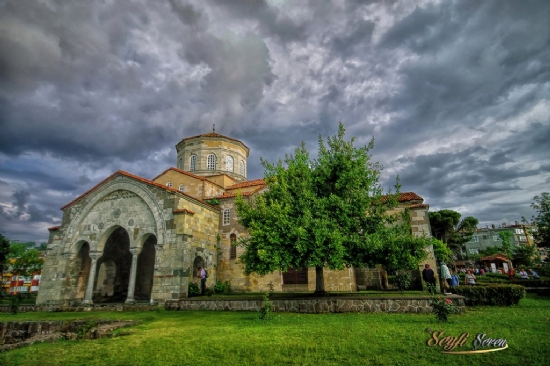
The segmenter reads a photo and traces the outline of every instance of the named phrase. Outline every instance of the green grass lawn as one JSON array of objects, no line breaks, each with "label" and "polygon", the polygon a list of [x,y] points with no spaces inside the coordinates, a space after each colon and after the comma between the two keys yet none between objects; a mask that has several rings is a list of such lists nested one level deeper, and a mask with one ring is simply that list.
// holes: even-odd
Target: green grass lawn
[{"label": "green grass lawn", "polygon": [[[550,299],[529,295],[518,306],[505,308],[493,307],[468,308],[466,314],[452,315],[448,323],[438,323],[433,315],[409,314],[310,314],[276,313],[272,320],[260,321],[256,312],[154,312],[124,313],[120,312],[70,313],[40,313],[0,314],[0,321],[23,320],[50,320],[100,318],[143,320],[141,324],[129,329],[129,335],[109,339],[89,341],[61,341],[34,345],[0,354],[0,366],[15,365],[110,365],[296,365],[469,365],[512,365],[533,366],[550,364]],[[471,333],[470,340],[478,333],[485,333],[492,338],[505,338],[509,346],[507,350],[477,355],[443,355],[440,348],[428,347],[426,343],[431,335],[427,329],[444,331],[446,335],[458,336],[465,332]]]}]

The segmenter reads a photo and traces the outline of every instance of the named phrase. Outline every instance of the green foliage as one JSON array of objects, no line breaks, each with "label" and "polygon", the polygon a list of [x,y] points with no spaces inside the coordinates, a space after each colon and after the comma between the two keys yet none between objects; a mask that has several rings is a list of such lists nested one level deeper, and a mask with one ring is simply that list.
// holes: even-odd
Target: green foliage
[{"label": "green foliage", "polygon": [[205,200],[205,202],[211,205],[213,205],[218,206],[220,203],[219,199],[213,198],[215,199],[209,199]]},{"label": "green foliage", "polygon": [[410,287],[412,281],[412,277],[410,273],[403,273],[395,276],[394,281],[395,284],[398,289],[402,292],[403,292]]},{"label": "green foliage", "polygon": [[501,231],[497,234],[502,242],[502,250],[503,252],[509,260],[512,258],[512,254],[511,241],[513,234],[509,231]]},{"label": "green foliage", "polygon": [[193,283],[189,283],[188,288],[188,297],[191,297],[200,295],[200,285],[195,282],[191,282]]},{"label": "green foliage", "polygon": [[504,249],[502,247],[496,246],[492,246],[484,249],[480,249],[480,255],[483,256],[489,256],[497,254],[504,253]]},{"label": "green foliage", "polygon": [[447,298],[438,297],[434,297],[430,299],[430,304],[432,307],[432,311],[435,315],[438,321],[447,322],[449,315],[458,312],[456,308],[451,300]]},{"label": "green foliage", "polygon": [[[357,148],[353,146],[353,141],[344,141],[344,126],[340,124],[337,136],[327,138],[327,147],[320,136],[318,159],[312,160],[303,142],[295,151],[294,155],[287,155],[275,165],[261,159],[265,170],[266,189],[248,202],[238,195],[236,201],[237,212],[241,224],[248,229],[250,235],[240,240],[240,245],[245,246],[245,253],[238,258],[244,265],[245,274],[256,273],[263,275],[279,270],[285,271],[289,268],[317,268],[316,292],[324,293],[323,267],[338,271],[350,265],[381,264],[396,269],[412,268],[426,255],[424,248],[429,244],[428,239],[411,237],[408,213],[393,216],[385,214],[387,210],[396,206],[398,195],[390,192],[384,197],[379,183],[380,165],[371,161],[370,151],[375,144],[372,140],[369,145]],[[400,188],[397,180],[395,190]]]},{"label": "green foliage", "polygon": [[35,249],[27,250],[16,258],[12,265],[12,272],[17,274],[21,276],[32,276],[36,272],[41,270],[43,266],[44,259],[40,257],[41,253]]},{"label": "green foliage", "polygon": [[6,262],[9,257],[10,244],[8,239],[4,237],[4,236],[0,234],[0,274],[4,273],[4,268],[6,268]]},{"label": "green foliage", "polygon": [[476,229],[479,222],[477,218],[470,216],[460,220],[461,214],[452,210],[439,210],[441,211],[429,212],[429,220],[433,235],[438,239],[444,242],[451,250],[456,251],[461,249],[462,245],[470,241]]},{"label": "green foliage", "polygon": [[432,242],[434,253],[437,259],[437,263],[442,261],[446,263],[452,263],[454,259],[453,258],[453,252],[443,241],[433,238]]},{"label": "green foliage", "polygon": [[264,294],[263,297],[263,305],[260,311],[259,319],[262,320],[270,320],[272,317],[273,308],[273,304],[271,300],[271,295],[273,294],[274,290],[273,284],[270,281],[269,286],[269,291]]},{"label": "green foliage", "polygon": [[232,290],[231,289],[231,285],[230,281],[227,281],[223,282],[219,280],[218,280],[214,287],[214,293],[221,294],[231,294]]},{"label": "green foliage", "polygon": [[532,199],[535,201],[531,203],[531,207],[537,212],[537,215],[533,217],[534,222],[536,226],[536,231],[533,232],[536,244],[541,247],[550,247],[550,194],[547,192],[542,192],[540,196],[536,196]]},{"label": "green foliage", "polygon": [[77,328],[76,332],[77,336],[77,340],[81,340],[86,338],[89,333],[93,330],[97,328],[98,325],[96,321],[92,320],[88,320],[87,322]]},{"label": "green foliage", "polygon": [[466,306],[477,306],[481,305],[490,306],[506,306],[517,305],[521,299],[525,297],[526,294],[525,287],[518,285],[496,285],[491,284],[486,286],[459,286],[453,288],[453,292],[466,298]]},{"label": "green foliage", "polygon": [[516,267],[522,267],[520,266],[529,267],[534,267],[539,264],[540,264],[541,260],[540,255],[538,249],[535,245],[521,245],[513,248],[512,253],[512,258]]},{"label": "green foliage", "polygon": [[428,292],[430,295],[434,295],[437,291],[436,290],[436,285],[432,283],[428,282],[425,282],[426,287]]}]

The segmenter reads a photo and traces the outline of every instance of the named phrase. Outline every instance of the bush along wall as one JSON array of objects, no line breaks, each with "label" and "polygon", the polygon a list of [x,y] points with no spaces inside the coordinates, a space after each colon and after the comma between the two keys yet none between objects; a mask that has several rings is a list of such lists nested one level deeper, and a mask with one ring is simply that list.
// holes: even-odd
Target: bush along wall
[{"label": "bush along wall", "polygon": [[468,306],[477,306],[481,305],[490,306],[506,306],[517,305],[520,299],[524,298],[526,294],[525,286],[515,285],[488,285],[486,286],[459,286],[453,288],[453,292],[466,298],[465,303]]}]

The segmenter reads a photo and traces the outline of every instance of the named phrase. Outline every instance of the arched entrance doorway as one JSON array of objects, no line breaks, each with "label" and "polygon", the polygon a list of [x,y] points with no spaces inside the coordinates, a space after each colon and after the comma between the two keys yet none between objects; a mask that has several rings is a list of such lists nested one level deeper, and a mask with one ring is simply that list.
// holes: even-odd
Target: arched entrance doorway
[{"label": "arched entrance doorway", "polygon": [[93,303],[118,302],[124,302],[127,298],[132,259],[132,255],[130,251],[130,241],[127,231],[121,227],[117,227],[111,234],[106,241],[102,257],[98,260],[96,282],[94,287],[93,298]]},{"label": "arched entrance doorway", "polygon": [[157,243],[157,239],[155,235],[150,235],[145,241],[141,252],[138,257],[136,278],[135,281],[135,301],[149,301],[153,285],[153,281],[155,258],[156,254],[155,247]]},{"label": "arched entrance doorway", "polygon": [[88,242],[82,242],[80,248],[77,253],[76,262],[73,268],[77,268],[78,273],[77,278],[75,298],[78,302],[84,299],[85,294],[89,276],[91,265],[90,250],[90,246]]}]

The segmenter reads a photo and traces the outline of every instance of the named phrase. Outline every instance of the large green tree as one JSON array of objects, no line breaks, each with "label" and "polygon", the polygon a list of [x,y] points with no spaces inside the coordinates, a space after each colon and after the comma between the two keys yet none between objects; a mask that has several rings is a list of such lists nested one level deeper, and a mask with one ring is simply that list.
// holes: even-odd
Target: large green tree
[{"label": "large green tree", "polygon": [[550,247],[550,194],[547,192],[543,192],[540,196],[536,196],[533,198],[534,202],[530,205],[537,213],[537,215],[533,217],[536,227],[536,231],[533,232],[536,244],[541,247]]},{"label": "large green tree", "polygon": [[19,256],[13,259],[13,263],[11,265],[12,269],[12,273],[22,276],[26,277],[31,276],[36,272],[41,270],[43,266],[44,260],[41,256],[40,250],[35,249],[29,249]]},{"label": "large green tree", "polygon": [[522,245],[515,247],[512,251],[512,258],[516,267],[530,267],[535,266],[541,262],[540,255],[536,246],[534,245]]},{"label": "large green tree", "polygon": [[8,257],[9,256],[10,244],[9,240],[6,238],[1,234],[0,235],[0,277],[5,270]]},{"label": "large green tree", "polygon": [[[381,166],[371,160],[370,150],[375,146],[373,139],[368,145],[357,148],[353,146],[354,140],[344,141],[345,128],[340,124],[338,134],[327,139],[327,147],[320,136],[318,158],[312,161],[304,143],[296,148],[294,155],[287,155],[275,165],[261,159],[265,170],[266,188],[263,193],[251,198],[237,197],[236,204],[239,220],[249,231],[249,236],[240,240],[246,251],[239,259],[245,264],[244,273],[267,274],[278,270],[285,271],[290,268],[316,268],[316,293],[324,293],[323,268],[338,270],[352,265],[359,266],[382,264],[389,268],[414,268],[426,256],[425,247],[431,243],[427,238],[416,238],[411,235],[407,212],[396,215],[388,215],[387,210],[396,207],[398,194],[389,192],[384,196],[379,181]],[[395,189],[400,189],[398,180]]]},{"label": "large green tree", "polygon": [[459,252],[464,244],[470,241],[477,228],[479,222],[478,219],[472,216],[468,216],[461,220],[461,214],[455,211],[447,209],[433,212],[429,212],[429,218],[433,236],[442,241],[452,250],[455,252]]}]

